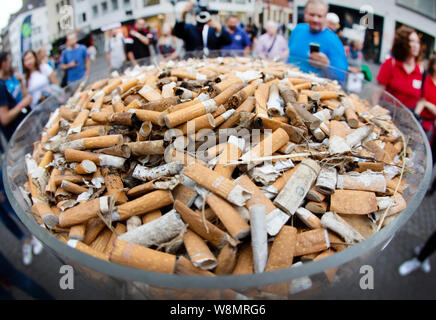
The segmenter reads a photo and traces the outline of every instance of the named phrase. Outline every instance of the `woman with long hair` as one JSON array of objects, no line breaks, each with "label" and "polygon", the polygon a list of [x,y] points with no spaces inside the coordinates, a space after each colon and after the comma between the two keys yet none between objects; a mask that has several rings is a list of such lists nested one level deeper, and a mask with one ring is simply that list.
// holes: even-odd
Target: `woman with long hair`
[{"label": "woman with long hair", "polygon": [[377,76],[377,80],[381,87],[395,97],[412,111],[416,106],[421,97],[421,89],[422,85],[423,69],[420,64],[421,52],[421,43],[417,32],[413,29],[406,26],[401,26],[396,32],[392,49],[392,57],[388,59],[383,63]]},{"label": "woman with long hair", "polygon": [[32,100],[31,107],[32,109],[46,98],[52,94],[53,90],[50,85],[54,85],[58,86],[58,81],[55,73],[51,67],[47,64],[41,64],[35,52],[29,49],[23,56],[22,62],[24,71],[27,89],[28,93],[32,96]]}]

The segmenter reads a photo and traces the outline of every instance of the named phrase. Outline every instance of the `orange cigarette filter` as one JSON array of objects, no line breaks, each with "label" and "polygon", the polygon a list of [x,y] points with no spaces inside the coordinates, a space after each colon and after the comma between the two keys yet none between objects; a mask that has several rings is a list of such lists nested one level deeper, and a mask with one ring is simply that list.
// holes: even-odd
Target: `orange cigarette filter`
[{"label": "orange cigarette filter", "polygon": [[138,245],[126,242],[117,238],[114,239],[112,251],[110,252],[109,259],[112,262],[143,270],[161,273],[171,274],[175,272],[176,256],[174,255],[161,252]]},{"label": "orange cigarette filter", "polygon": [[217,264],[217,260],[210,250],[207,245],[202,238],[190,230],[188,230],[184,235],[183,239],[185,247],[187,251],[191,261],[195,266],[200,268],[204,270],[209,270],[215,268]]}]

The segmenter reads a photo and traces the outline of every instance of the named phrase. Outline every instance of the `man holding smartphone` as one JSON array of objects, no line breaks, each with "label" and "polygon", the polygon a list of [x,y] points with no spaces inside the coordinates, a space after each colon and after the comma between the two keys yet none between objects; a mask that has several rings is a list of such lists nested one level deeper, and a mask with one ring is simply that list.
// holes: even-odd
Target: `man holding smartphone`
[{"label": "man holding smartphone", "polygon": [[[305,15],[305,23],[298,24],[292,33],[289,42],[290,57],[288,62],[296,64],[302,71],[315,73],[321,76],[325,76],[330,75],[341,81],[345,80],[345,74],[335,69],[347,71],[348,65],[344,47],[338,36],[326,27],[327,21],[328,5],[322,0],[308,0],[304,13]],[[308,64],[305,60],[309,60]]]},{"label": "man holding smartphone", "polygon": [[73,82],[81,79],[89,75],[90,67],[90,61],[88,56],[86,47],[84,45],[78,44],[77,37],[75,33],[67,35],[66,42],[66,49],[62,52],[61,61],[61,69],[65,71],[67,75],[67,85]]}]

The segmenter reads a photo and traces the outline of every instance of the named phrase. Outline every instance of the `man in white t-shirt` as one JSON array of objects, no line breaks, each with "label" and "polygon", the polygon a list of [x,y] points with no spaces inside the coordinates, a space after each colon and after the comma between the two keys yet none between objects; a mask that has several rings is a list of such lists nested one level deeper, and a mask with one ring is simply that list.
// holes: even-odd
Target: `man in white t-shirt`
[{"label": "man in white t-shirt", "polygon": [[126,60],[126,57],[124,45],[124,37],[121,30],[114,29],[110,31],[110,37],[106,40],[105,45],[105,49],[108,65],[109,72],[115,71],[119,71],[122,67]]}]

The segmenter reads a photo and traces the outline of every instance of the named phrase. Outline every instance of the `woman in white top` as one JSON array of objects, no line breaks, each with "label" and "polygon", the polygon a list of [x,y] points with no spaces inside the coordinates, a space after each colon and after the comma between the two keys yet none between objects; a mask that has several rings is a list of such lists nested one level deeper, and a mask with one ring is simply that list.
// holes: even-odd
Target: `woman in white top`
[{"label": "woman in white top", "polygon": [[24,54],[23,59],[23,67],[25,75],[28,93],[32,96],[32,100],[31,107],[32,109],[49,96],[53,93],[53,89],[50,85],[54,85],[58,86],[58,81],[56,75],[51,67],[47,64],[40,64],[40,63],[35,52],[30,50]]}]

